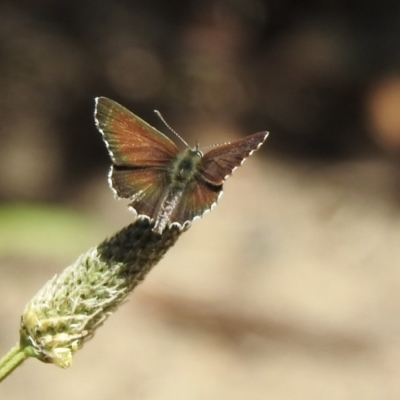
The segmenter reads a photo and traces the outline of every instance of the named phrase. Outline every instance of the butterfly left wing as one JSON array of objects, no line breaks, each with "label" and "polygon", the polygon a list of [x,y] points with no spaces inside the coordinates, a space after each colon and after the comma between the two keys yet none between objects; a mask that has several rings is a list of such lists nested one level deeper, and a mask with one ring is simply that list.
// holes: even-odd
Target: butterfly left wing
[{"label": "butterfly left wing", "polygon": [[129,111],[124,107],[112,100],[104,97],[99,97],[95,99],[95,119],[97,127],[102,134],[113,161],[114,165],[125,166],[139,166],[143,167],[154,166],[165,167],[165,164],[173,158],[178,152],[177,146],[166,136]]},{"label": "butterfly left wing", "polygon": [[160,200],[165,194],[165,190],[169,183],[168,178],[170,163],[179,152],[177,147],[170,139],[122,106],[110,99],[103,97],[96,98],[95,117],[96,125],[102,134],[105,141],[113,162],[109,176],[109,184],[117,197],[130,199],[130,207],[135,210],[138,216],[143,216],[153,219],[157,218]]},{"label": "butterfly left wing", "polygon": [[206,153],[203,157],[200,164],[200,172],[202,177],[207,181],[215,185],[221,185],[226,178],[231,175],[235,168],[241,165],[247,157],[260,148],[268,136],[269,132],[259,132],[234,142],[219,146]]},{"label": "butterfly left wing", "polygon": [[110,185],[113,189],[118,197],[126,198],[130,200],[129,206],[135,210],[138,215],[143,215],[155,220],[157,217],[160,200],[165,195],[165,188],[167,185],[165,171],[154,168],[122,168],[117,166],[113,166],[109,174]]}]

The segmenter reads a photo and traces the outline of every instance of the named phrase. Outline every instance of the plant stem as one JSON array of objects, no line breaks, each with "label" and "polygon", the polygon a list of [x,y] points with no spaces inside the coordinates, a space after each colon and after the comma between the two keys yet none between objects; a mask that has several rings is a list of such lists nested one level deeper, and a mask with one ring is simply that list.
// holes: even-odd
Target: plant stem
[{"label": "plant stem", "polygon": [[71,366],[73,356],[117,308],[143,279],[150,270],[176,242],[183,231],[174,226],[166,228],[161,235],[152,231],[153,225],[148,219],[141,218],[80,256],[77,261],[47,282],[44,286],[28,303],[21,318],[20,333],[20,341],[0,361],[0,382],[30,356],[47,363],[52,363],[62,368]]},{"label": "plant stem", "polygon": [[17,343],[0,361],[0,382],[13,372],[21,363],[31,356],[29,352],[26,347],[22,347],[20,343]]}]

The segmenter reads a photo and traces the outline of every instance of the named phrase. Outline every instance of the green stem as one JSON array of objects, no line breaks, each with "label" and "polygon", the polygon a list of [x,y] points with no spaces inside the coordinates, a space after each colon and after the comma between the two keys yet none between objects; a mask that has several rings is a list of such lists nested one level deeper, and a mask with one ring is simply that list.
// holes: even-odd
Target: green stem
[{"label": "green stem", "polygon": [[21,318],[20,333],[20,341],[0,362],[0,382],[30,356],[44,362],[51,363],[63,368],[71,366],[74,353],[83,346],[84,342],[92,338],[95,332],[126,298],[129,293],[141,282],[149,271],[164,255],[169,248],[174,245],[182,231],[175,226],[166,228],[161,235],[153,232],[153,224],[148,220],[143,218],[136,221],[96,247],[81,255],[78,260],[48,282],[28,303]]},{"label": "green stem", "polygon": [[27,347],[22,347],[20,343],[17,343],[0,361],[0,382],[13,372],[21,363],[31,356],[29,352]]}]

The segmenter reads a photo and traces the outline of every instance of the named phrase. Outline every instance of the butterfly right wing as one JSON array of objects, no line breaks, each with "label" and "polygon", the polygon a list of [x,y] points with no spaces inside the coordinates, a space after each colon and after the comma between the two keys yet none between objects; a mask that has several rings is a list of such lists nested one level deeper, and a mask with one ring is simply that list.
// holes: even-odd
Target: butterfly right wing
[{"label": "butterfly right wing", "polygon": [[202,157],[200,163],[198,172],[189,186],[185,188],[179,202],[171,215],[171,221],[175,222],[183,226],[187,225],[193,220],[202,216],[205,212],[210,211],[217,202],[222,194],[222,185],[224,181],[233,171],[236,167],[240,166],[247,157],[260,148],[268,136],[268,132],[259,132],[234,142],[219,146],[211,150]]},{"label": "butterfly right wing", "polygon": [[205,212],[210,211],[218,201],[222,193],[222,185],[219,186],[211,184],[203,179],[199,174],[193,183],[184,190],[180,199],[171,216],[171,221],[177,223],[181,226],[184,227],[189,224],[193,220],[197,218],[201,218]]},{"label": "butterfly right wing", "polygon": [[205,180],[215,185],[222,185],[223,181],[232,174],[235,169],[242,164],[247,157],[260,148],[268,136],[268,132],[259,132],[231,143],[224,144],[213,149],[206,153],[201,160],[200,167],[200,173]]},{"label": "butterfly right wing", "polygon": [[102,134],[114,164],[118,166],[129,166],[144,167],[155,166],[164,167],[178,152],[178,148],[170,139],[122,106],[110,99],[103,97],[99,97],[95,99],[95,119],[97,128]]}]

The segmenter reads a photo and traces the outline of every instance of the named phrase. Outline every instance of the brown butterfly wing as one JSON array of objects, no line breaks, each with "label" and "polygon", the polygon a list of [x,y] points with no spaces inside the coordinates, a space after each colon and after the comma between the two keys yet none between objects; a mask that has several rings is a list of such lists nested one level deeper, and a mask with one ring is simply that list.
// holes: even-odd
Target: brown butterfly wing
[{"label": "brown butterfly wing", "polygon": [[139,166],[143,167],[154,166],[166,167],[166,165],[178,152],[178,148],[170,139],[122,106],[114,101],[104,97],[96,97],[95,116],[96,126],[102,134],[109,150],[113,163],[120,166]]},{"label": "brown butterfly wing", "polygon": [[266,139],[268,135],[268,132],[259,132],[234,142],[219,146],[205,154],[201,160],[200,169],[200,173],[205,180],[215,185],[221,185],[226,178],[232,174],[233,170],[242,164],[244,160],[254,152],[259,149]]},{"label": "brown butterfly wing", "polygon": [[198,176],[183,192],[179,202],[175,208],[171,216],[171,221],[178,223],[183,226],[186,223],[190,222],[197,217],[201,217],[205,212],[211,210],[213,206],[217,203],[219,198],[222,193],[222,185],[217,186],[205,181],[201,176]]},{"label": "brown butterfly wing", "polygon": [[160,199],[163,195],[168,184],[166,177],[165,171],[155,168],[122,168],[114,165],[111,169],[109,178],[111,186],[119,197],[131,199],[129,205],[134,208],[138,215],[145,215],[152,219],[157,217],[156,216]]}]

